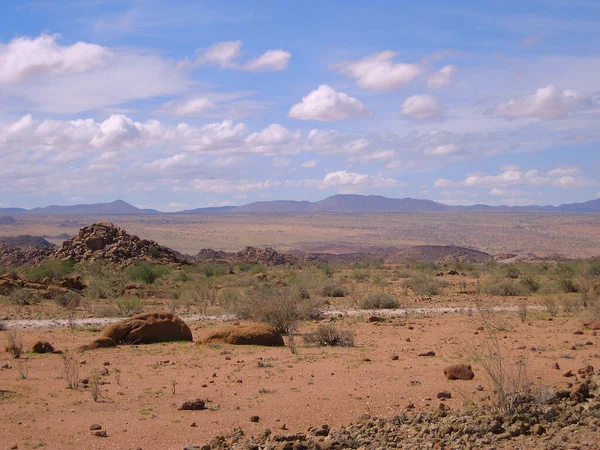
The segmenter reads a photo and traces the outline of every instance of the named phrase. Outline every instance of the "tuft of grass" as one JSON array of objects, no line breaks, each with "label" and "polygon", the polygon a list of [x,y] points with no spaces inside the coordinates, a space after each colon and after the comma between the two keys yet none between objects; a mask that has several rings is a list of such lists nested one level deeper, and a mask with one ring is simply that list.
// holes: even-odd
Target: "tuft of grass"
[{"label": "tuft of grass", "polygon": [[18,359],[22,355],[24,347],[21,333],[17,330],[9,330],[7,333],[7,344],[5,348],[6,351],[11,354],[13,358]]},{"label": "tuft of grass", "polygon": [[22,268],[21,271],[25,278],[34,281],[40,281],[46,278],[55,279],[63,277],[72,273],[75,267],[75,262],[69,259],[59,260],[48,259],[36,266],[30,266]]},{"label": "tuft of grass", "polygon": [[403,282],[403,286],[410,289],[416,294],[428,296],[439,295],[443,292],[443,288],[448,285],[448,281],[428,275],[419,275],[408,279]]},{"label": "tuft of grass", "polygon": [[509,279],[496,279],[498,280],[493,280],[480,286],[480,292],[496,296],[520,296],[527,295],[529,292],[527,288],[522,284],[515,280]]},{"label": "tuft of grass", "polygon": [[143,262],[138,262],[128,267],[125,271],[127,277],[131,280],[141,282],[147,284],[152,284],[159,278],[167,274],[170,269],[168,266],[142,261]]}]

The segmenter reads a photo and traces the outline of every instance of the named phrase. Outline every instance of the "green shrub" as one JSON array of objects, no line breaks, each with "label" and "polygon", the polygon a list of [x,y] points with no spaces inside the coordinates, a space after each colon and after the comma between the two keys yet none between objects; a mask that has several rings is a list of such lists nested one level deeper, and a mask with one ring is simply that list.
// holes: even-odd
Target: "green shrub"
[{"label": "green shrub", "polygon": [[199,266],[200,271],[204,276],[208,278],[213,277],[217,277],[222,276],[228,274],[229,270],[229,266],[224,264],[208,263],[207,264],[203,264]]},{"label": "green shrub", "polygon": [[116,305],[119,311],[120,315],[127,317],[135,315],[143,312],[143,302],[139,298],[135,297],[122,297],[114,300],[115,305]]},{"label": "green shrub", "polygon": [[35,291],[28,289],[15,289],[9,293],[8,298],[11,303],[18,305],[33,305],[38,304],[41,300]]},{"label": "green shrub", "polygon": [[144,261],[128,266],[125,271],[128,278],[134,281],[142,282],[146,284],[152,284],[160,277],[166,274],[169,270],[167,266],[159,265]]},{"label": "green shrub", "polygon": [[537,278],[532,275],[527,275],[519,281],[521,282],[521,283],[525,288],[528,292],[537,292],[541,289],[541,285]]},{"label": "green shrub", "polygon": [[351,278],[355,280],[359,283],[366,282],[369,280],[369,272],[363,269],[356,268],[352,271]]},{"label": "green shrub", "polygon": [[250,270],[251,269],[253,265],[251,263],[245,262],[239,262],[237,265],[239,271],[242,272],[246,272]]},{"label": "green shrub", "polygon": [[335,297],[337,298],[344,297],[346,294],[345,290],[341,287],[336,285],[325,285],[322,290],[322,295],[326,297]]},{"label": "green shrub", "polygon": [[396,298],[388,294],[384,293],[375,293],[377,294],[372,294],[365,298],[360,305],[361,309],[394,309],[399,308],[399,303]]},{"label": "green shrub", "polygon": [[333,276],[334,272],[333,268],[327,263],[323,262],[321,262],[316,265],[318,269],[323,271],[326,277],[330,278]]},{"label": "green shrub", "polygon": [[444,287],[448,285],[447,281],[436,277],[425,275],[420,275],[408,279],[403,282],[403,286],[410,289],[416,294],[428,296],[438,295],[442,293]]},{"label": "green shrub", "polygon": [[523,284],[511,279],[501,279],[492,281],[481,286],[480,290],[484,293],[491,295],[498,296],[519,296],[526,295],[529,293],[527,289]]},{"label": "green shrub", "polygon": [[80,305],[81,301],[81,297],[77,292],[69,291],[56,297],[54,300],[57,304],[65,308],[70,309],[75,309]]},{"label": "green shrub", "polygon": [[319,347],[324,346],[333,346],[350,347],[354,346],[354,334],[351,330],[345,329],[340,329],[332,325],[319,325],[315,331],[304,336],[304,340],[307,345],[311,345]]},{"label": "green shrub", "polygon": [[63,277],[72,273],[75,266],[75,262],[71,260],[55,260],[49,259],[36,266],[30,266],[22,269],[23,275],[28,279],[34,281],[40,281],[46,278],[55,279]]},{"label": "green shrub", "polygon": [[505,270],[506,274],[506,278],[513,279],[518,279],[520,275],[521,271],[518,266],[507,266]]}]

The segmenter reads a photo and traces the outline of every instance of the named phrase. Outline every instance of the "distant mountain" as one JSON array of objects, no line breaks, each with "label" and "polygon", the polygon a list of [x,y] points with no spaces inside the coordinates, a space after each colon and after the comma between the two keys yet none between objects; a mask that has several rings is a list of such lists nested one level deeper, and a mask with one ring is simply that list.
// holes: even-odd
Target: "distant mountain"
[{"label": "distant mountain", "polygon": [[153,209],[140,209],[122,200],[117,200],[109,203],[85,204],[66,206],[50,205],[52,206],[33,208],[27,212],[37,214],[67,215],[65,214],[76,215],[124,215],[145,214],[158,213],[158,211]]},{"label": "distant mountain", "polygon": [[5,244],[13,247],[22,248],[32,247],[41,248],[52,248],[56,246],[42,237],[38,236],[26,235],[20,235],[18,236],[0,237],[0,244]]},{"label": "distant mountain", "polygon": [[[465,206],[451,206],[430,200],[407,198],[391,198],[375,195],[340,194],[332,196],[316,202],[283,200],[255,202],[240,206],[207,207],[180,211],[175,214],[192,214],[259,213],[274,214],[309,213],[399,213],[444,212],[517,212],[600,213],[600,199],[579,203],[564,204],[557,206],[541,206],[537,205],[521,206],[492,206],[480,204]],[[0,213],[12,211],[18,213],[24,213],[46,215],[135,215],[160,213],[154,209],[140,209],[122,200],[118,200],[110,203],[87,204],[67,206],[59,206],[55,205],[35,208],[28,210],[20,208],[0,208]]]}]

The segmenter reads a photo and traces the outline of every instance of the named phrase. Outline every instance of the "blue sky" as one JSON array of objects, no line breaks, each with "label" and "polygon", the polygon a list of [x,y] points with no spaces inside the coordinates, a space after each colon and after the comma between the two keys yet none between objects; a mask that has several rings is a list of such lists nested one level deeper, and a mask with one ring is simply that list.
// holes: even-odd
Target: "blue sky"
[{"label": "blue sky", "polygon": [[265,1],[6,0],[0,4],[0,205],[25,207],[121,200],[166,211],[276,199],[318,200],[337,193],[379,194],[391,197],[427,198],[450,204],[559,204],[600,198],[600,2],[592,0],[408,2],[370,1],[281,2]]}]

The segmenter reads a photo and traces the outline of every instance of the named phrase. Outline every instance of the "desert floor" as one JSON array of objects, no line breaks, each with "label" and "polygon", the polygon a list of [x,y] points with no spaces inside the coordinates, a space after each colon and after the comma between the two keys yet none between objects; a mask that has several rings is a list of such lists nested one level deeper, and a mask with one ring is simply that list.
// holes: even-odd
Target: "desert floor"
[{"label": "desert floor", "polygon": [[[98,336],[100,327],[52,328],[31,328],[21,330],[26,347],[38,339],[49,340],[58,349],[74,354],[81,378],[87,378],[95,371],[106,369],[99,401],[94,403],[88,388],[68,389],[62,375],[63,360],[60,354],[26,354],[18,361],[5,352],[0,353],[0,447],[71,449],[179,449],[191,444],[201,445],[214,436],[240,426],[247,434],[257,434],[265,429],[301,431],[327,423],[333,427],[353,422],[362,414],[391,417],[414,405],[415,411],[438,409],[438,391],[450,391],[452,398],[445,401],[453,410],[487,402],[492,390],[484,370],[474,360],[488,354],[491,341],[478,311],[465,310],[459,313],[418,315],[392,314],[384,322],[368,323],[369,312],[354,316],[337,315],[323,320],[356,332],[356,346],[348,348],[329,347],[319,348],[306,347],[298,337],[298,351],[294,355],[289,348],[171,343],[100,349],[84,353],[73,353],[76,348]],[[556,318],[538,310],[530,312],[523,323],[516,312],[494,313],[486,319],[486,329],[495,328],[506,367],[518,368],[517,361],[525,361],[528,375],[540,391],[556,386],[562,388],[575,379],[562,376],[589,364],[600,366],[600,337],[584,327],[585,317],[582,313],[560,313]],[[472,363],[476,378],[471,381],[447,381],[442,373],[445,366],[461,362]],[[201,411],[177,411],[178,401],[196,397],[209,400],[208,409]],[[195,338],[200,336],[214,321],[189,322]],[[107,438],[93,436],[88,428],[97,422],[109,433]],[[310,331],[317,324],[308,322],[300,329],[301,334]],[[426,351],[435,351],[435,356],[417,356]],[[259,416],[259,423],[250,422],[250,416]],[[551,368],[556,361],[560,370]]]}]

